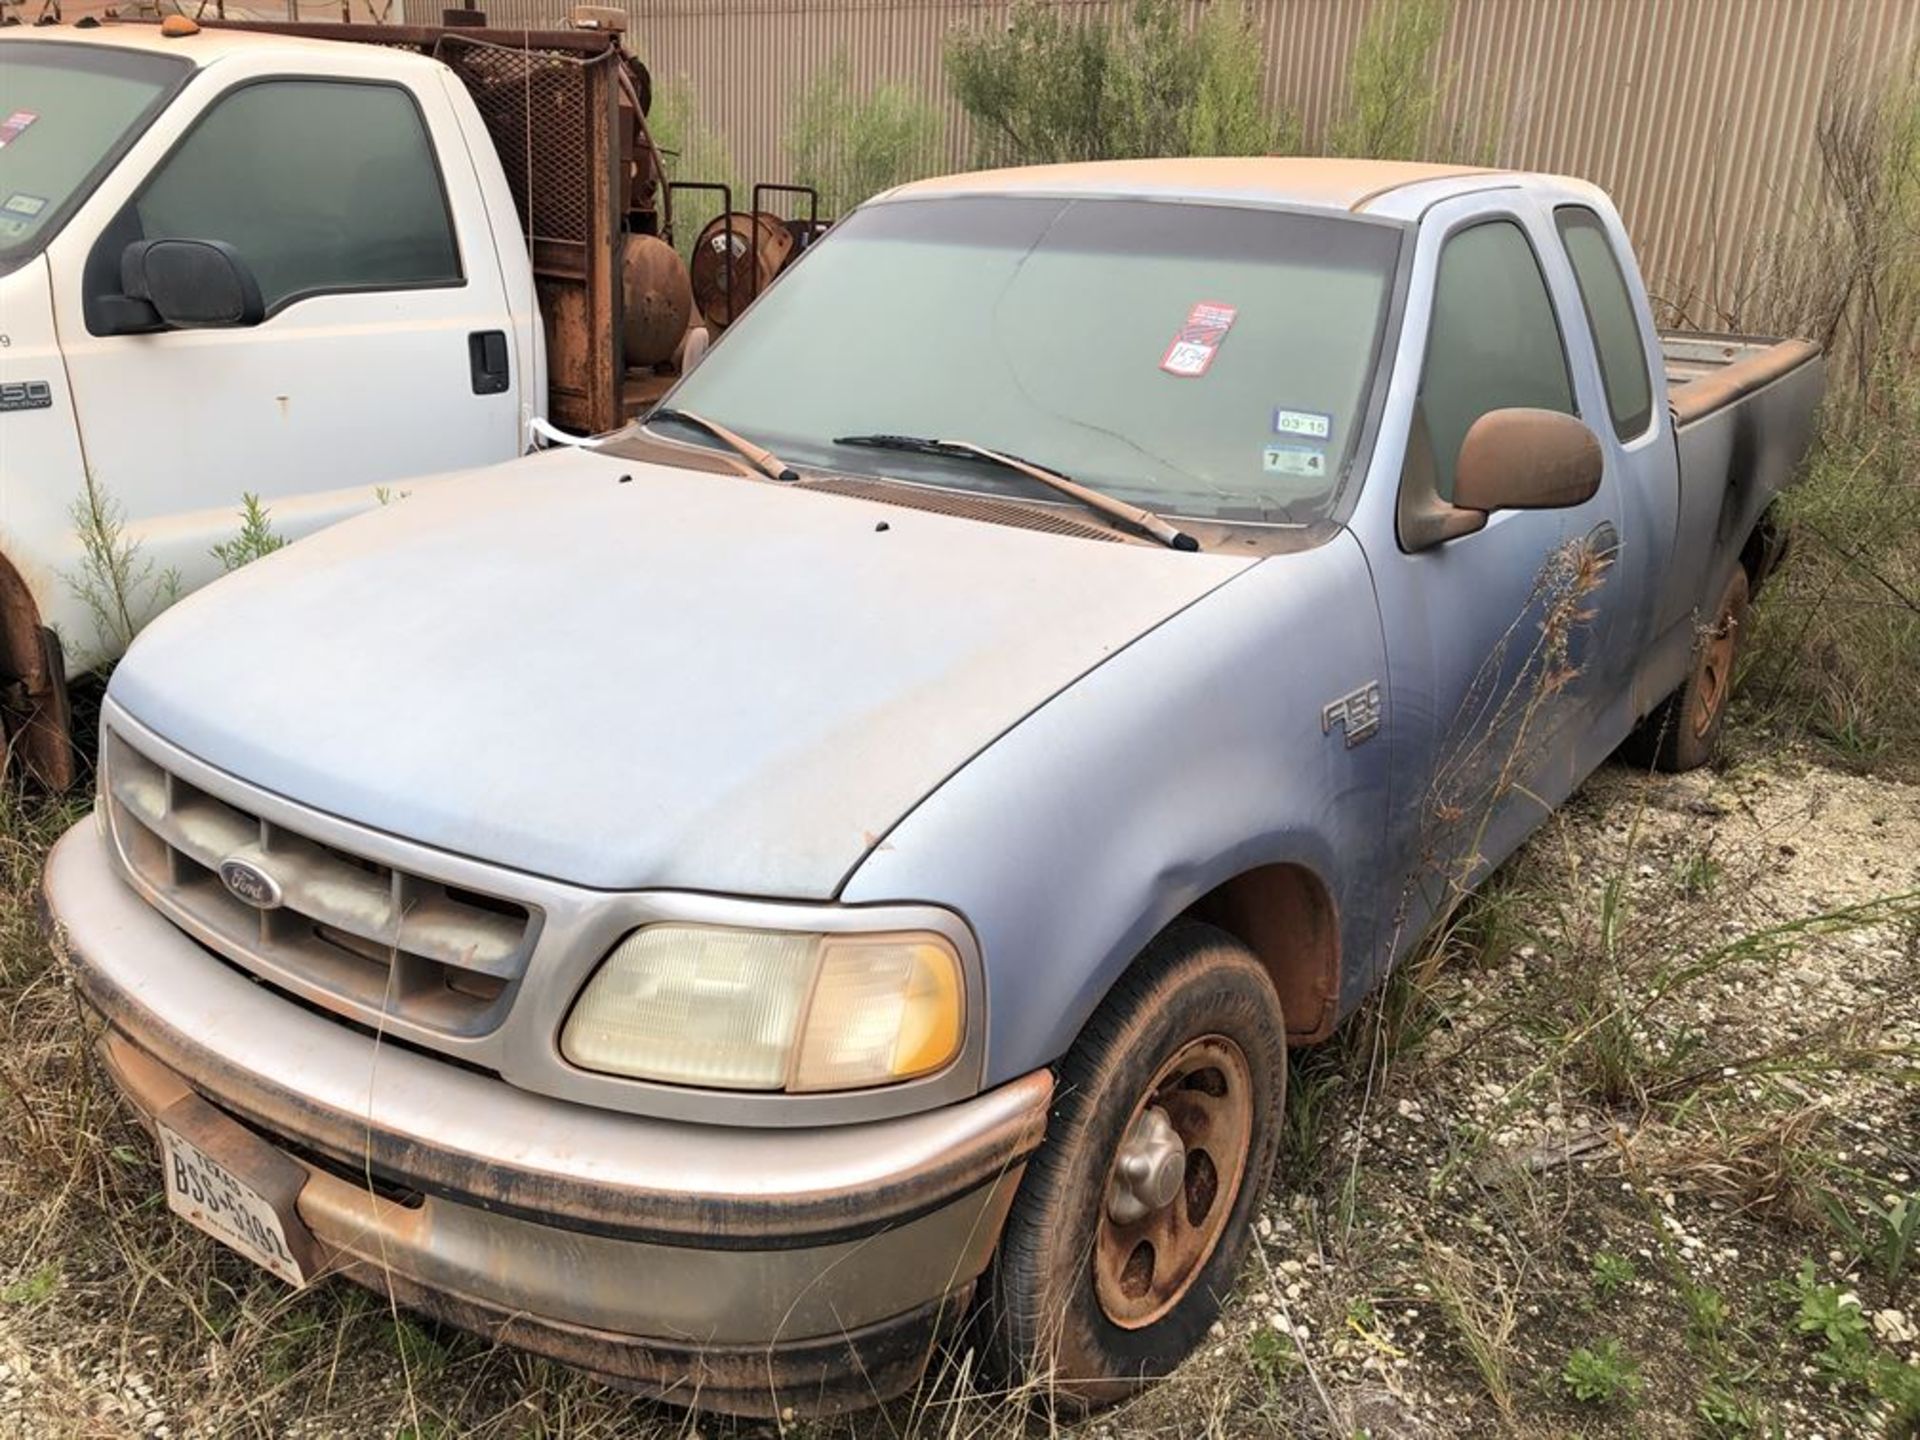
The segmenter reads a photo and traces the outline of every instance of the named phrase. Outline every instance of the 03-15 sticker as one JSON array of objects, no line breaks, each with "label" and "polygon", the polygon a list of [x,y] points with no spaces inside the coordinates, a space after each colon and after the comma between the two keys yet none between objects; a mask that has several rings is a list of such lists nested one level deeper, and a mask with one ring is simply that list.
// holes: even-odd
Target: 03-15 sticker
[{"label": "03-15 sticker", "polygon": [[1325,442],[1331,437],[1332,416],[1319,412],[1279,408],[1274,411],[1273,429],[1275,434]]},{"label": "03-15 sticker", "polygon": [[1181,378],[1196,378],[1205,374],[1238,314],[1235,307],[1215,302],[1199,302],[1192,307],[1185,322],[1160,362],[1163,371]]}]

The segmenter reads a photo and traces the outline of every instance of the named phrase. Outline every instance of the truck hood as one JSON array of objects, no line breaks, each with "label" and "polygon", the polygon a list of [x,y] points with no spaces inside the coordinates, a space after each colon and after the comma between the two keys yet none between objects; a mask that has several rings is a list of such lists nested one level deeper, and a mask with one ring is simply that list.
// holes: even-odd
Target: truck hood
[{"label": "truck hood", "polygon": [[[723,475],[696,473],[581,451],[522,460],[438,485],[280,551],[191,596],[148,627],[114,674],[109,694],[136,719],[207,763],[299,803],[441,849],[596,888],[686,888],[774,897],[827,898],[892,825],[955,769],[1063,687],[1251,562],[1058,536]],[[1019,796],[1008,796],[1008,826],[1017,827]]]}]

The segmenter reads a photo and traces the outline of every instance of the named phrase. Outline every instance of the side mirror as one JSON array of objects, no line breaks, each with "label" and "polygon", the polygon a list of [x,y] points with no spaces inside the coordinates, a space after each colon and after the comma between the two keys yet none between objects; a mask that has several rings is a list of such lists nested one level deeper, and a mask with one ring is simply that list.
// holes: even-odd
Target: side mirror
[{"label": "side mirror", "polygon": [[1582,505],[1597,492],[1603,473],[1603,454],[1596,435],[1577,418],[1557,412],[1530,408],[1506,408],[1483,414],[1467,432],[1456,461],[1453,506],[1483,512],[1510,509],[1558,509]]},{"label": "side mirror", "polygon": [[257,279],[232,246],[221,241],[189,239],[158,239],[132,242],[121,254],[121,281],[124,296],[131,301],[145,302],[166,326],[174,328],[227,328],[259,325],[266,311]]}]

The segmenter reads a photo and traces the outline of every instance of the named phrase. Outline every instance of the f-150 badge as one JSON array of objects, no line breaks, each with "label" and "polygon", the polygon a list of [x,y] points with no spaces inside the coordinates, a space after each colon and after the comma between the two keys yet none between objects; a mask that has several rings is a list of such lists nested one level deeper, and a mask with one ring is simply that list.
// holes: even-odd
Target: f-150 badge
[{"label": "f-150 badge", "polygon": [[1330,734],[1337,723],[1342,728],[1346,747],[1351,748],[1372,736],[1380,728],[1382,706],[1380,684],[1375,680],[1324,706],[1322,712],[1322,734]]},{"label": "f-150 badge", "polygon": [[45,381],[0,382],[0,412],[51,407],[52,402],[51,386]]}]

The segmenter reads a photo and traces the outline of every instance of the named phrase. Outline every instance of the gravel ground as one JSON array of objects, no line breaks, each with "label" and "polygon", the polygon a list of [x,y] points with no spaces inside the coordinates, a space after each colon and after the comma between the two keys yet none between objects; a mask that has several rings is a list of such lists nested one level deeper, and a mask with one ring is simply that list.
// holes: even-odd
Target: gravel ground
[{"label": "gravel ground", "polygon": [[[1912,1435],[1920,1421],[1920,1253],[1902,1260],[1900,1202],[1920,1195],[1920,786],[1826,769],[1793,753],[1672,779],[1607,767],[1492,882],[1430,959],[1409,965],[1333,1044],[1295,1059],[1289,1107],[1290,1150],[1236,1297],[1194,1361],[1138,1401],[1082,1424],[1085,1435]],[[696,1419],[630,1399],[547,1364],[411,1321],[344,1285],[293,1297],[162,1212],[147,1146],[101,1092],[72,1043],[72,1001],[58,972],[29,960],[31,917],[12,915],[1,1079],[18,1144],[0,1148],[0,1435],[750,1435],[781,1429]],[[785,1434],[871,1436],[1048,1433],[1023,1407],[970,1389],[967,1356],[953,1356],[918,1399],[845,1421],[786,1427]],[[15,899],[27,893],[38,840],[16,837]]]}]

